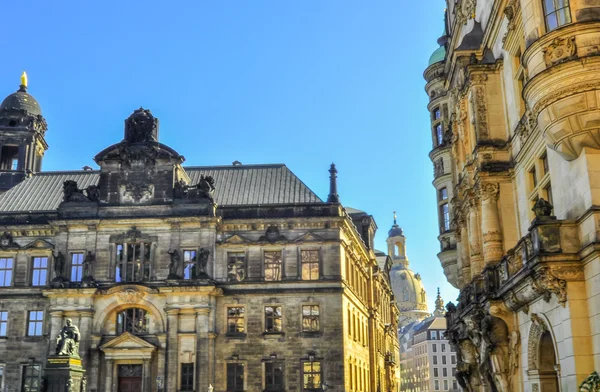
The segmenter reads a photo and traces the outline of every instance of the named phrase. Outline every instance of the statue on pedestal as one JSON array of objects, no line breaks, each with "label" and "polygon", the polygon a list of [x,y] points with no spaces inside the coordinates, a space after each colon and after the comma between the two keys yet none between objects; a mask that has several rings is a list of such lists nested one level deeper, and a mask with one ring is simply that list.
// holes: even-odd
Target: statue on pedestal
[{"label": "statue on pedestal", "polygon": [[181,259],[179,253],[177,249],[173,249],[175,250],[169,250],[167,253],[170,255],[171,261],[169,265],[169,274],[167,279],[179,279],[181,278],[179,274],[180,269]]},{"label": "statue on pedestal", "polygon": [[66,319],[66,323],[59,334],[56,339],[57,344],[56,347],[56,355],[62,356],[66,356],[79,357],[79,344],[81,335],[77,326],[73,325],[71,319]]}]

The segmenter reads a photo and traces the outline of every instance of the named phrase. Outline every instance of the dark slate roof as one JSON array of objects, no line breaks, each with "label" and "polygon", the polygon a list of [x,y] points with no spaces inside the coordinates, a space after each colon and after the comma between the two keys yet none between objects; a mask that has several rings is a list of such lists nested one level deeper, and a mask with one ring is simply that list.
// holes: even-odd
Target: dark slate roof
[{"label": "dark slate roof", "polygon": [[20,90],[8,96],[4,99],[0,105],[0,109],[25,109],[29,114],[36,115],[41,115],[41,109],[38,102],[34,97],[27,93],[25,88],[23,86]]},{"label": "dark slate roof", "polygon": [[[289,204],[322,202],[323,201],[283,164],[274,164],[270,165],[214,166],[198,167],[185,167],[186,172],[190,176],[192,184],[198,182],[200,175],[211,176],[215,179],[215,201],[220,206],[246,205]],[[90,185],[96,185],[99,180],[99,171],[66,171],[64,172],[44,172],[36,174],[17,185],[0,196],[0,212],[39,211],[49,211],[56,210],[61,202],[63,196],[62,192],[63,182],[67,180],[77,181],[79,189],[83,189]]]}]

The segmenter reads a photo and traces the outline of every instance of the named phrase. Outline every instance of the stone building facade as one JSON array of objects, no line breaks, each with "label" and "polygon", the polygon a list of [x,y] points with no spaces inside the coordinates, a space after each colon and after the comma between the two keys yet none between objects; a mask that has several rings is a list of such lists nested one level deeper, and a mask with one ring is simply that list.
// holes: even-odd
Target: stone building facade
[{"label": "stone building facade", "polygon": [[448,0],[444,32],[424,74],[429,102],[433,148],[431,152],[440,219],[440,260],[449,282],[460,289],[458,304],[448,304],[448,337],[459,353],[457,380],[470,391],[574,391],[595,370],[600,369],[600,239],[599,190],[600,145],[598,137],[600,84],[600,7],[597,2],[574,0]]},{"label": "stone building facade", "polygon": [[0,248],[0,391],[42,391],[45,358],[54,353],[56,336],[67,319],[71,319],[81,332],[80,355],[87,374],[87,391],[341,391],[398,391],[399,368],[392,353],[398,352],[397,327],[398,314],[389,278],[391,262],[378,263],[372,244],[377,226],[371,216],[363,212],[349,213],[340,203],[337,193],[335,165],[330,168],[330,195],[324,202],[283,165],[243,165],[236,161],[232,166],[186,167],[182,155],[158,141],[158,120],[148,110],[138,109],[125,122],[124,140],[102,150],[95,158],[100,170],[42,172],[40,163],[48,146],[44,139],[47,127],[38,102],[28,93],[25,79],[19,91],[8,96],[0,106]]}]

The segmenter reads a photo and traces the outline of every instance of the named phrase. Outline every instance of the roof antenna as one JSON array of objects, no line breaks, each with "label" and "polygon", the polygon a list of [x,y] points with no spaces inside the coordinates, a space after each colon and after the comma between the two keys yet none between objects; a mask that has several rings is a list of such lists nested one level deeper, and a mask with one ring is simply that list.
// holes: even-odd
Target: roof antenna
[{"label": "roof antenna", "polygon": [[332,163],[329,170],[330,176],[330,190],[327,201],[329,203],[340,203],[339,196],[337,192],[337,174],[338,172],[334,163]]}]

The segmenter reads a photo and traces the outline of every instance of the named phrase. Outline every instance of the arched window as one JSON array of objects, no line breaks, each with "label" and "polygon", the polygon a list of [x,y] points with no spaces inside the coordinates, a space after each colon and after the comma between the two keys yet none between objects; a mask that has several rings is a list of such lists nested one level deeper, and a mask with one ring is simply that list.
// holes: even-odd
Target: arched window
[{"label": "arched window", "polygon": [[542,0],[543,4],[546,26],[548,32],[566,24],[571,23],[571,17],[569,4],[569,0]]},{"label": "arched window", "polygon": [[118,313],[117,318],[117,335],[125,332],[129,332],[133,334],[144,334],[148,333],[149,318],[149,314],[145,310],[138,308],[129,308]]}]

